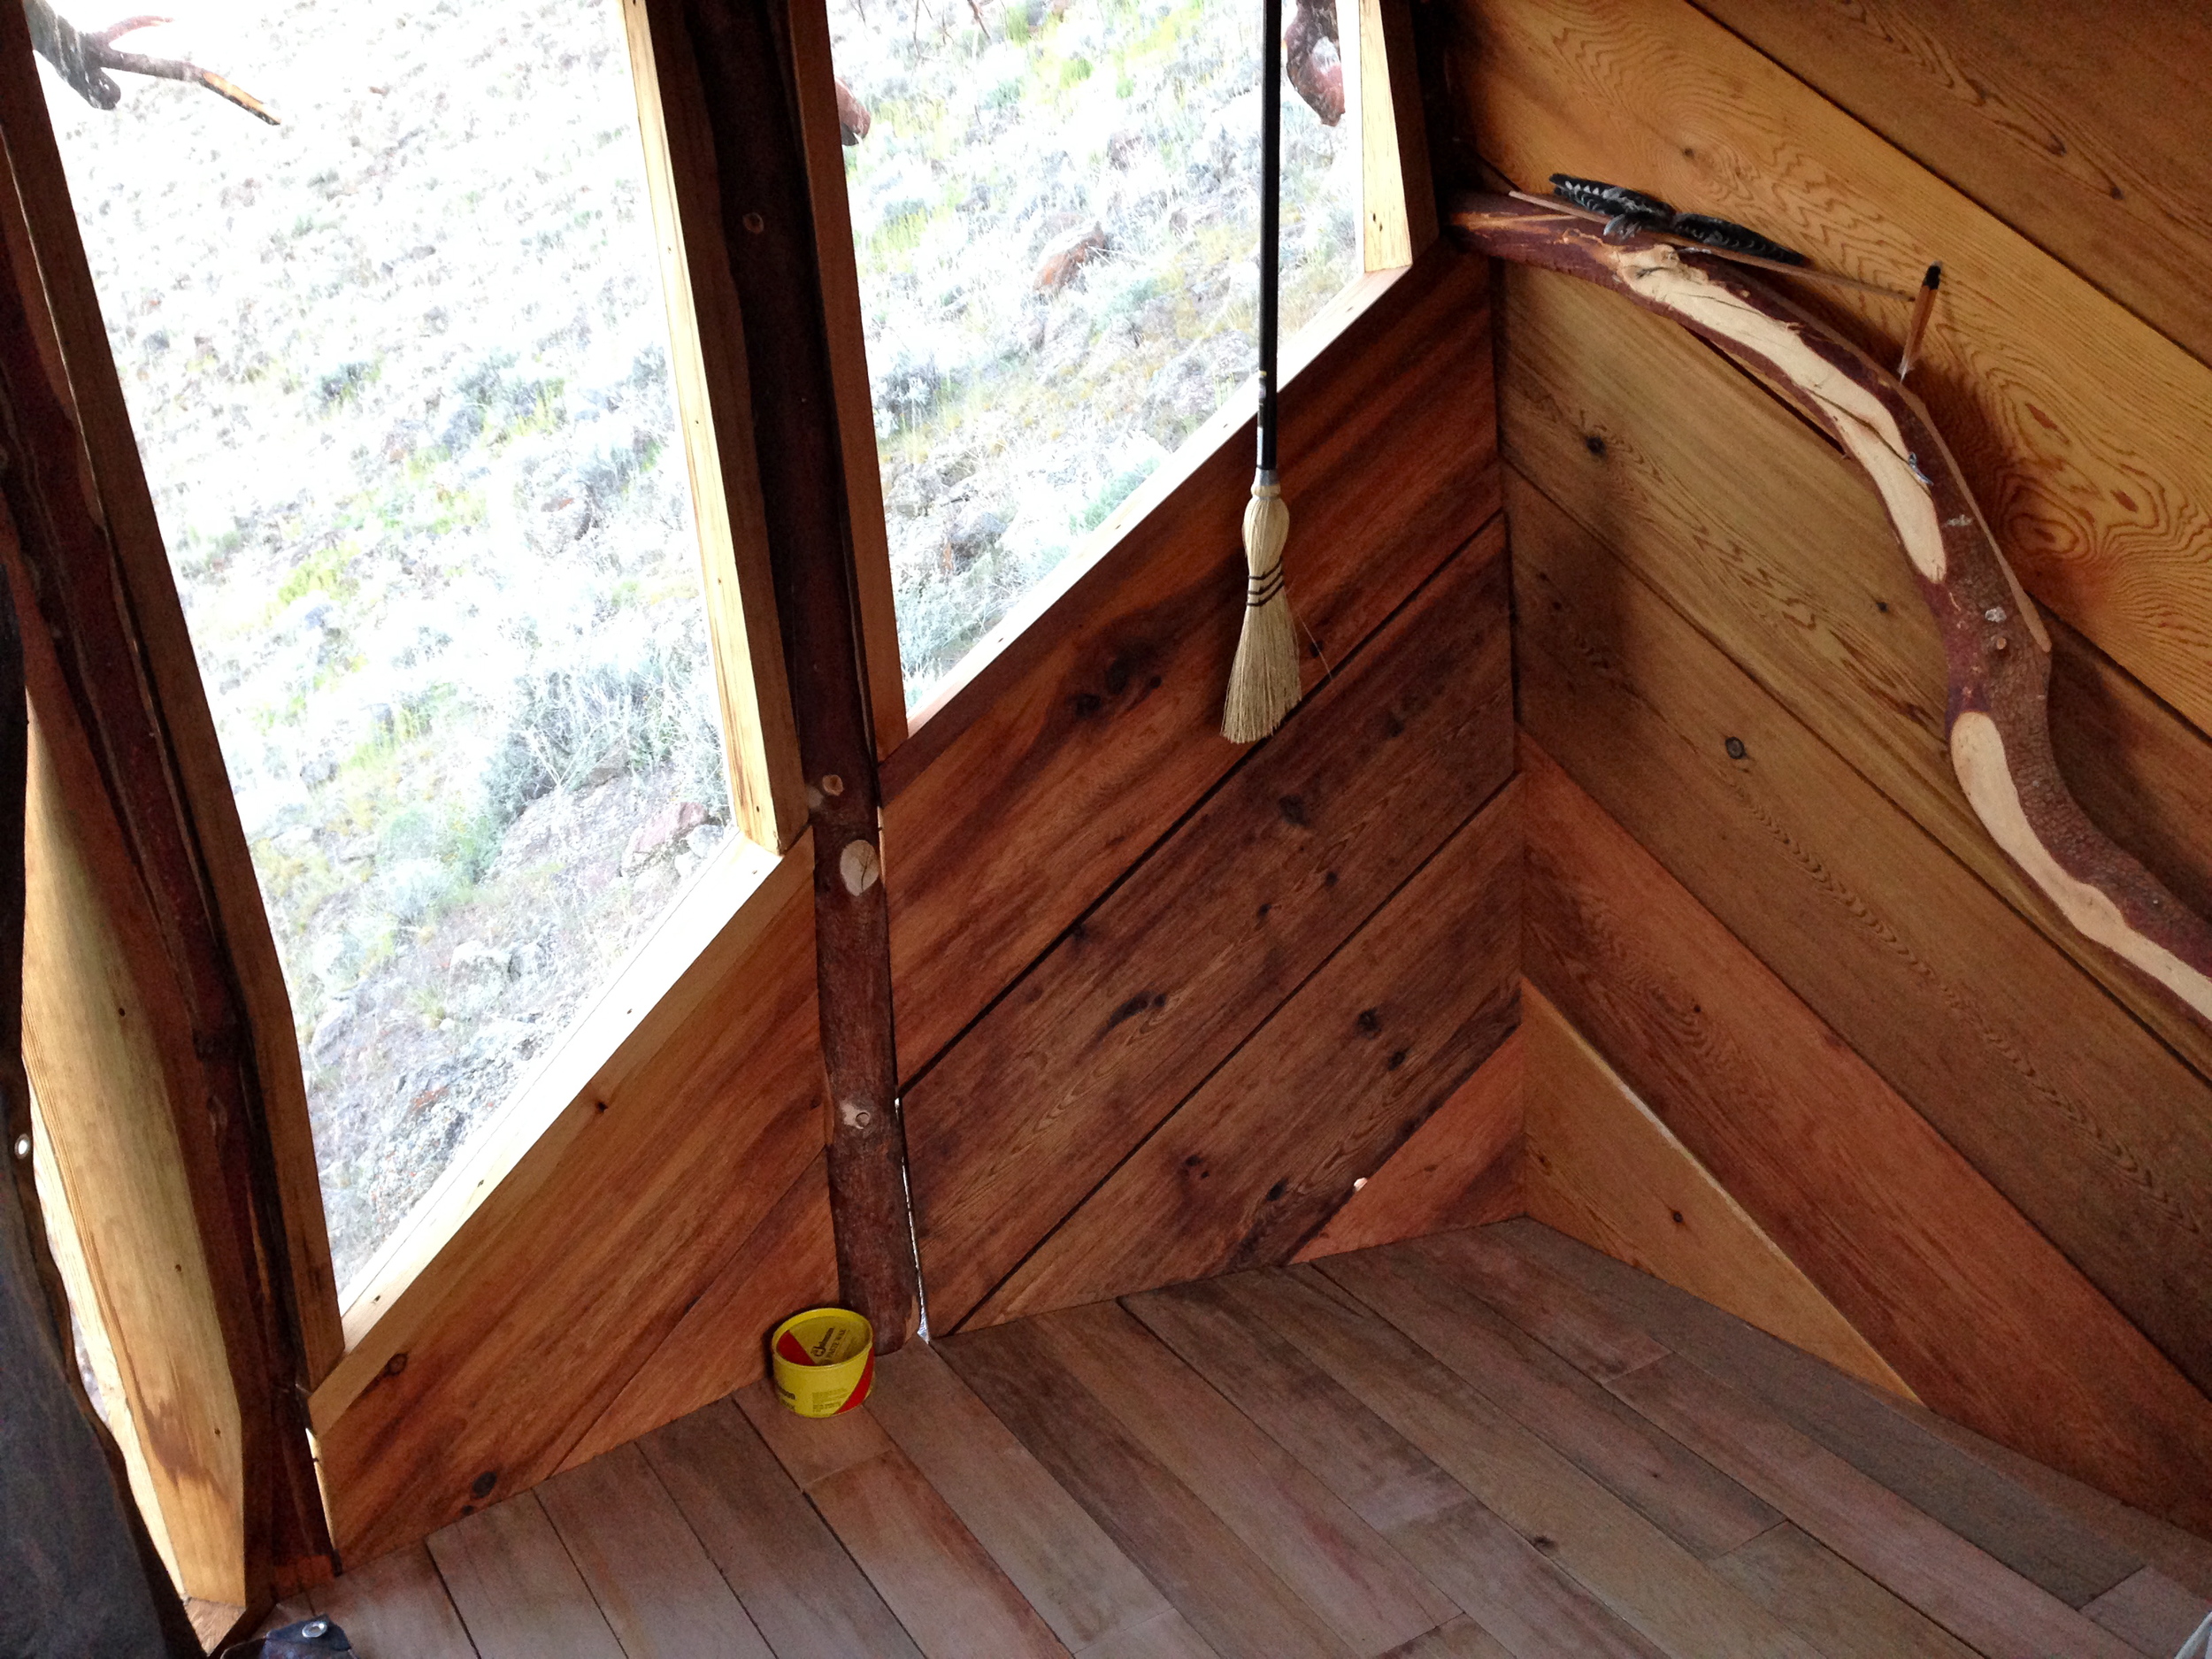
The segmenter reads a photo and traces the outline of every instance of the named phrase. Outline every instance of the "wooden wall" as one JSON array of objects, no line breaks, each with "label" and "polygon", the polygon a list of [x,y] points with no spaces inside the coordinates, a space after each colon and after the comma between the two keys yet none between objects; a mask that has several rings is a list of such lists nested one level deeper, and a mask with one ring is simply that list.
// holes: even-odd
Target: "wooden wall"
[{"label": "wooden wall", "polygon": [[[1349,325],[1285,384],[1283,441],[1294,602],[1315,641],[1307,700],[1273,740],[1245,751],[1218,738],[1218,706],[1240,618],[1240,520],[1249,482],[1248,424],[1225,414],[1210,436],[1218,444],[887,760],[886,839],[902,1063],[930,1321],[933,1331],[1292,1256],[1509,1034],[1517,1017],[1520,856],[1490,316],[1482,265],[1440,247],[1403,272],[1368,278],[1342,306]],[[358,1563],[632,1438],[757,1377],[772,1320],[835,1293],[818,1125],[810,910],[800,880],[794,899],[749,947],[719,965],[654,1053],[602,1084],[603,1106],[537,1155],[526,1199],[460,1235],[443,1299],[384,1332],[368,1386],[318,1415],[323,1471],[341,1551]]]},{"label": "wooden wall", "polygon": [[[2078,938],[1996,853],[1966,808],[1945,755],[1943,658],[1878,501],[1850,465],[1758,387],[1671,326],[1566,280],[1515,270],[1501,282],[1501,413],[1515,585],[1519,720],[1536,744],[1529,768],[1528,974],[1929,1405],[2000,1440],[2205,1530],[2212,1517],[2212,1037],[2122,965]],[[1966,0],[1451,0],[1437,9],[1436,71],[1459,151],[1529,189],[1555,170],[1618,181],[1749,223],[1851,274],[1907,288],[1932,258],[1946,265],[1932,349],[1914,378],[2058,639],[2055,723],[2060,760],[2092,815],[2196,905],[2212,890],[2212,336],[2202,286],[2212,227],[2196,195],[2212,120],[2212,27],[2180,4],[2133,8],[2129,19]],[[1881,356],[1894,356],[1904,308],[1820,290],[1816,303]]]}]

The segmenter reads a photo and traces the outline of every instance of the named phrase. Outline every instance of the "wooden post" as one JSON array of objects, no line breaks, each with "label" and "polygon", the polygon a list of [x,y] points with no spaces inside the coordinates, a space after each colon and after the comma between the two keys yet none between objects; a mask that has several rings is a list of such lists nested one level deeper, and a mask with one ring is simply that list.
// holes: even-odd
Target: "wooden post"
[{"label": "wooden post", "polygon": [[898,1348],[918,1321],[918,1271],[907,1207],[903,1131],[897,1107],[887,906],[882,876],[876,752],[866,693],[849,510],[787,0],[655,0],[680,17],[703,86],[720,182],[723,233],[740,296],[759,476],[815,852],[818,993],[827,1096],[828,1170],[842,1301],[872,1322],[879,1352]]}]

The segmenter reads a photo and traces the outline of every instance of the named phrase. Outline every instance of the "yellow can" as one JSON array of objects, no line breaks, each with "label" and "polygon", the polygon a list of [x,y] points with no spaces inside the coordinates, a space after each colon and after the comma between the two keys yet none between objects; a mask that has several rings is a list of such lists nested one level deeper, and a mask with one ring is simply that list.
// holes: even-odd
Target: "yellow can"
[{"label": "yellow can", "polygon": [[777,1326],[771,1338],[772,1375],[777,1394],[784,1405],[803,1417],[823,1417],[856,1409],[866,1401],[873,1378],[872,1328],[866,1318],[848,1310],[826,1306],[796,1313]]}]

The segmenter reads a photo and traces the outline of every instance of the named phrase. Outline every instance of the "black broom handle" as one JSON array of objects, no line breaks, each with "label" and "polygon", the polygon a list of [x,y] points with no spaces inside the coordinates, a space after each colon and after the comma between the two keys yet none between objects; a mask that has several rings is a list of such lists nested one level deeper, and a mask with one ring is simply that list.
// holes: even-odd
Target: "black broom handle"
[{"label": "black broom handle", "polygon": [[1259,241],[1257,465],[1267,481],[1272,481],[1277,469],[1277,389],[1279,211],[1282,0],[1263,0],[1262,95],[1261,211]]}]

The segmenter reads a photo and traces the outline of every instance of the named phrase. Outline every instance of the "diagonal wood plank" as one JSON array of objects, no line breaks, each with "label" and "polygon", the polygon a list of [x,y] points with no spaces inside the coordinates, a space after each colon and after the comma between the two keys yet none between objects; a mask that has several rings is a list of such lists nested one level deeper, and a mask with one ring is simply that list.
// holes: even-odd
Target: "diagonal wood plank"
[{"label": "diagonal wood plank", "polygon": [[918,1649],[879,1594],[734,1405],[721,1402],[670,1424],[641,1441],[644,1455],[778,1659],[921,1659]]},{"label": "diagonal wood plank", "polygon": [[904,1095],[916,1223],[934,1323],[950,1330],[1371,915],[1511,774],[1511,690],[1502,535],[1494,527],[1463,550],[1120,885],[1088,913]]},{"label": "diagonal wood plank", "polygon": [[1607,1387],[1782,1510],[1805,1532],[1936,1622],[1983,1652],[2054,1652],[2091,1659],[2128,1659],[2134,1650],[2047,1592],[2006,1567],[1749,1399],[1676,1354],[1609,1381]]},{"label": "diagonal wood plank", "polygon": [[2173,1581],[2153,1567],[2147,1566],[2083,1608],[2084,1613],[2152,1659],[2165,1659],[2180,1649],[2203,1621],[2212,1617],[2212,1601]]},{"label": "diagonal wood plank", "polygon": [[781,1406],[765,1380],[741,1390],[735,1399],[747,1417],[928,1659],[1066,1659],[1067,1650],[923,1474],[865,1410],[820,1419],[803,1418]]},{"label": "diagonal wood plank", "polygon": [[[2200,572],[2212,542],[2212,459],[2191,436],[2212,425],[2212,370],[1683,0],[1472,0],[1455,11],[1448,56],[1461,115],[1478,150],[1525,188],[1539,188],[1552,171],[1627,181],[1676,202],[1761,227],[1833,270],[1909,284],[1933,257],[1947,261],[1940,323],[1914,380],[2029,591],[2075,625],[2200,728],[2212,732],[2212,600]],[[1850,317],[1889,355],[1904,326],[1904,309],[1871,296],[1824,295],[1822,303]]]},{"label": "diagonal wood plank", "polygon": [[1868,1387],[1717,1310],[1547,1228],[1517,1220],[1477,1235],[1521,1260],[1514,1278],[1539,1287],[1533,1296],[1514,1290],[1502,1296],[1498,1249],[1475,1253],[1454,1239],[1451,1271],[1557,1350],[1549,1307],[1572,1299],[1586,1317],[1603,1320],[1644,1341],[1655,1333],[1670,1348],[1720,1375],[1863,1472],[2073,1607],[2085,1602],[2141,1565],[2141,1556],[2110,1541],[2006,1476],[1953,1448],[1920,1425],[1921,1409]]},{"label": "diagonal wood plank", "polygon": [[1525,1179],[1532,1217],[1724,1309],[1864,1379],[1909,1397],[1913,1391],[1801,1270],[1636,1094],[1541,991],[1531,985],[1525,992],[1529,1070]]},{"label": "diagonal wood plank", "polygon": [[1044,1315],[1031,1322],[1056,1361],[1112,1416],[1122,1430],[1193,1491],[1276,1575],[1297,1592],[1354,1651],[1371,1658],[1448,1621],[1458,1609],[1315,1478],[1118,1305],[1107,1302]]},{"label": "diagonal wood plank", "polygon": [[1794,1526],[1785,1523],[1714,1562],[1716,1571],[1815,1642],[1827,1659],[1974,1659],[1974,1651]]},{"label": "diagonal wood plank", "polygon": [[1463,1617],[1394,1650],[1384,1659],[1517,1659],[1514,1655],[1471,1618]]},{"label": "diagonal wood plank", "polygon": [[333,1582],[315,1587],[311,1596],[317,1611],[338,1623],[359,1653],[407,1655],[415,1659],[477,1659],[477,1650],[453,1605],[439,1571],[426,1546],[418,1542],[350,1570]]},{"label": "diagonal wood plank", "polygon": [[1198,1641],[1156,1587],[928,1344],[914,1342],[878,1360],[878,1386],[866,1411],[910,1459],[1067,1647],[1082,1653],[1114,1636],[1151,1631],[1140,1643],[1164,1651],[1179,1626],[1188,1645]]},{"label": "diagonal wood plank", "polygon": [[1353,1182],[1372,1174],[1505,1038],[1517,1017],[1521,843],[1516,791],[1511,782],[1463,826],[1068,1217],[972,1317],[978,1325],[1287,1258],[1351,1193]]},{"label": "diagonal wood plank", "polygon": [[1523,1064],[1518,1028],[1494,1051],[1292,1258],[1302,1262],[1427,1233],[1476,1225],[1523,1213],[1525,1207],[1520,1174]]},{"label": "diagonal wood plank", "polygon": [[[2212,1377],[2212,1323],[2203,1319],[2203,1286],[2212,1277],[2212,1087],[2191,1070],[1600,545],[1578,534],[1516,540],[1517,657],[1522,718],[1543,749],[2070,1258],[2185,1372]],[[2212,1443],[2186,1429],[2192,1397],[2140,1352],[2103,1386],[2141,1395],[2183,1468]]]},{"label": "diagonal wood plank", "polygon": [[551,1479],[536,1491],[538,1498],[628,1659],[773,1659],[772,1654],[638,1448],[631,1444]]},{"label": "diagonal wood plank", "polygon": [[1110,1413],[1060,1366],[1032,1322],[1014,1322],[945,1340],[938,1346],[954,1369],[1163,1593],[1222,1659],[1347,1659],[1352,1650],[1180,1481],[1118,1426]]},{"label": "diagonal wood plank", "polygon": [[427,1547],[477,1652],[485,1659],[621,1659],[624,1652],[534,1494],[526,1494],[458,1521],[432,1535]]},{"label": "diagonal wood plank", "polygon": [[1748,1541],[1780,1520],[1778,1513],[1620,1405],[1604,1389],[1402,1246],[1332,1259],[1321,1270],[1428,1350],[1488,1399],[1701,1558],[1710,1559]]},{"label": "diagonal wood plank", "polygon": [[1711,1572],[1704,1563],[1529,1432],[1503,1417],[1481,1395],[1372,1311],[1354,1310],[1311,1287],[1312,1267],[1243,1274],[1225,1282],[1238,1297],[1569,1573],[1650,1642],[1677,1659],[1713,1659],[1737,1654],[1813,1658],[1811,1647]]}]

